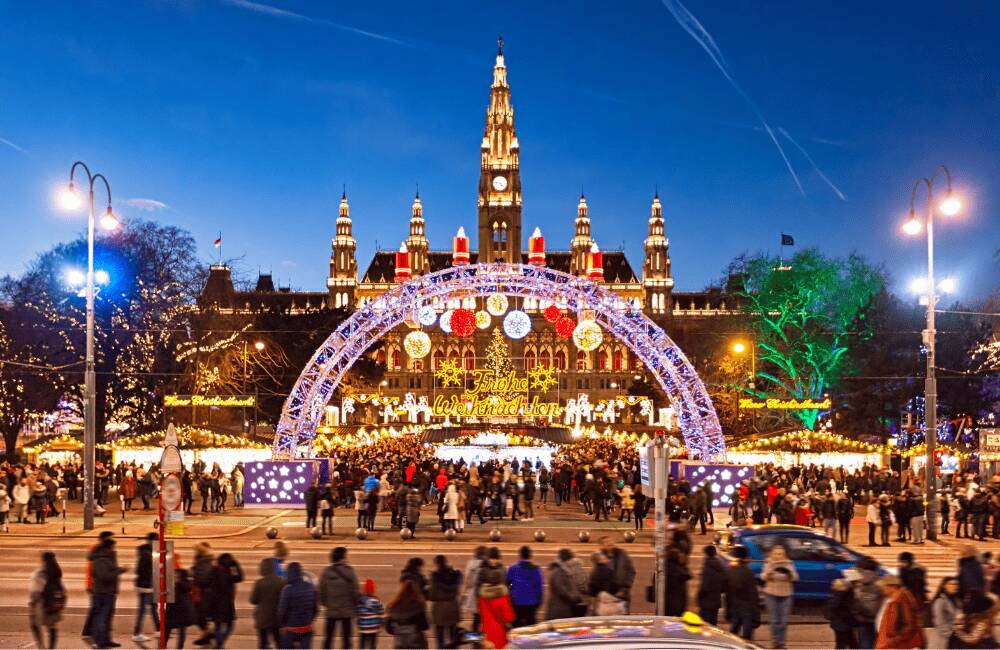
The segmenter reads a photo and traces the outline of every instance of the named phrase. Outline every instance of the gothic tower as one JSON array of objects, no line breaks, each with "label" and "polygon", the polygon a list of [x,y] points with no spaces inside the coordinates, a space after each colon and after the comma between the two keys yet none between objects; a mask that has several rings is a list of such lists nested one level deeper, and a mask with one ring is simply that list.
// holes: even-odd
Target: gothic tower
[{"label": "gothic tower", "polygon": [[514,126],[514,116],[503,53],[503,41],[500,37],[490,93],[490,101],[486,115],[486,125],[481,147],[481,173],[478,196],[478,224],[479,262],[503,261],[521,263],[521,218],[522,202],[519,166],[519,146]]},{"label": "gothic tower", "polygon": [[594,242],[591,236],[587,202],[582,192],[578,205],[578,215],[575,221],[575,229],[570,248],[571,252],[570,273],[577,275],[585,275],[588,267],[588,255]]},{"label": "gothic tower", "polygon": [[428,252],[429,244],[426,233],[421,201],[417,191],[412,207],[412,211],[410,220],[409,237],[406,241],[407,248],[410,254],[411,271],[414,276],[426,274],[429,270]]},{"label": "gothic tower", "polygon": [[657,192],[654,196],[648,226],[648,235],[644,242],[645,254],[643,273],[644,304],[647,312],[654,315],[670,313],[671,308],[670,296],[674,281],[671,276],[669,252],[669,241],[665,236],[664,222],[661,203]]},{"label": "gothic tower", "polygon": [[336,224],[336,235],[331,244],[330,270],[327,284],[329,295],[329,306],[336,308],[342,307],[353,308],[355,304],[355,293],[357,282],[356,242],[352,234],[352,223],[345,191],[340,202],[339,213]]}]

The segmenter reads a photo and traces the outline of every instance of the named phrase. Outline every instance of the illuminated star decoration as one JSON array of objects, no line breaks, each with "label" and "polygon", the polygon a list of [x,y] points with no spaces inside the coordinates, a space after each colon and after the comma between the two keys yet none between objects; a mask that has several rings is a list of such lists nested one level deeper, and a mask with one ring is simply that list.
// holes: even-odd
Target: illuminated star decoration
[{"label": "illuminated star decoration", "polygon": [[549,388],[558,382],[554,375],[554,371],[552,367],[538,365],[529,371],[530,389],[546,392]]},{"label": "illuminated star decoration", "polygon": [[447,359],[442,362],[439,368],[435,372],[435,377],[442,381],[442,387],[459,386],[463,377],[463,371],[458,362],[453,359]]}]

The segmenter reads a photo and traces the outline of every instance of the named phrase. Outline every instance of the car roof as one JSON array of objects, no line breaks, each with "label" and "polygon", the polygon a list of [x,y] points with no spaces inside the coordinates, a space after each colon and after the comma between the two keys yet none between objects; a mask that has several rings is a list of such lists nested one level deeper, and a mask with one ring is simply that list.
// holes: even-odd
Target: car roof
[{"label": "car roof", "polygon": [[509,635],[509,645],[514,648],[575,647],[589,646],[598,647],[654,647],[660,644],[673,647],[755,648],[753,644],[705,623],[688,613],[692,620],[699,620],[699,625],[676,617],[660,617],[648,615],[594,616],[553,620],[512,630]]},{"label": "car roof", "polygon": [[737,527],[730,529],[730,532],[742,536],[747,536],[778,533],[789,534],[800,534],[823,535],[814,529],[804,526],[785,524],[765,524],[763,525],[755,525],[743,527]]}]

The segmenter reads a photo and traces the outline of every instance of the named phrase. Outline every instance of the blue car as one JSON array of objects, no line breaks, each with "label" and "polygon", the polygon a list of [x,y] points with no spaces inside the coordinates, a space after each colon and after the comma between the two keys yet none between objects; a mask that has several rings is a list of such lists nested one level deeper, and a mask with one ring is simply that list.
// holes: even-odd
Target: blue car
[{"label": "blue car", "polygon": [[[746,547],[754,575],[760,576],[766,556],[775,545],[783,545],[799,576],[799,580],[794,583],[794,595],[797,600],[825,599],[830,598],[833,580],[843,577],[844,570],[854,568],[863,555],[855,551],[814,529],[791,525],[758,525],[732,528],[718,534],[716,542],[727,559],[732,548],[738,545]],[[880,568],[880,576],[889,572]]]}]

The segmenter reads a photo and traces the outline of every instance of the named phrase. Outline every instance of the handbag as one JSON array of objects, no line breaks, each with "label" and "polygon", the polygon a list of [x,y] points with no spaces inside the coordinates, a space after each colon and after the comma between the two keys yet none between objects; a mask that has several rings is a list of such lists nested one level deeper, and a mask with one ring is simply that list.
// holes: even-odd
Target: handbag
[{"label": "handbag", "polygon": [[624,615],[626,612],[625,602],[607,592],[601,591],[597,597],[594,606],[594,613],[598,616],[607,616]]}]

